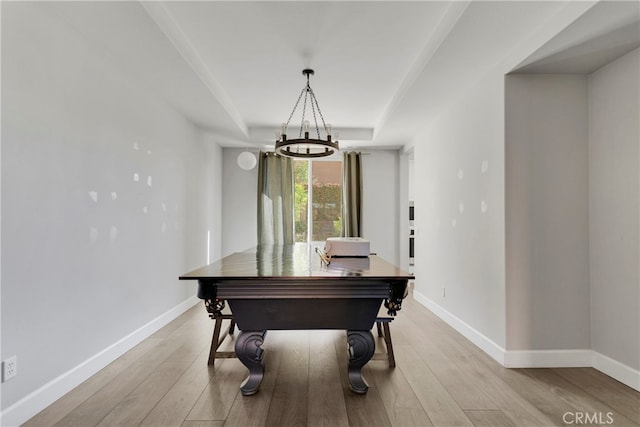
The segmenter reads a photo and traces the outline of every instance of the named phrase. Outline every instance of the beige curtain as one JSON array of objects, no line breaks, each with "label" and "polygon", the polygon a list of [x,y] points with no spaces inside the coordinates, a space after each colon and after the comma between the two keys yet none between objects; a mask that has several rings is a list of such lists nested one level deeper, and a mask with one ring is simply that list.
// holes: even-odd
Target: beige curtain
[{"label": "beige curtain", "polygon": [[342,235],[345,237],[362,237],[362,176],[361,153],[357,152],[343,152],[343,159],[342,188],[343,189],[342,218]]},{"label": "beige curtain", "polygon": [[294,185],[293,162],[291,158],[280,156],[274,153],[260,152],[258,167],[258,198],[257,203],[258,213],[258,244],[289,244],[294,243]]}]

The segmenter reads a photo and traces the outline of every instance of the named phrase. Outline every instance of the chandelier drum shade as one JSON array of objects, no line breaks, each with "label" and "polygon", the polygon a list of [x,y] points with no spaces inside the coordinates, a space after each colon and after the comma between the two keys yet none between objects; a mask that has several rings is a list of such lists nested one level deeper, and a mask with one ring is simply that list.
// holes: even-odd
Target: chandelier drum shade
[{"label": "chandelier drum shade", "polygon": [[[276,141],[275,150],[277,154],[295,158],[313,158],[330,156],[339,150],[339,145],[337,139],[337,135],[332,135],[332,128],[330,124],[326,124],[323,116],[320,110],[316,97],[310,85],[310,76],[314,74],[314,70],[305,68],[302,72],[307,79],[306,85],[301,92],[286,123],[283,123],[281,131],[276,132]],[[290,139],[287,136],[289,125],[304,95],[301,120],[298,138]],[[313,138],[310,136],[311,126],[310,122],[306,120],[307,108],[309,104],[313,118],[315,134]],[[318,115],[320,119],[320,125],[318,122]],[[324,135],[324,140],[321,136],[322,132]]]}]

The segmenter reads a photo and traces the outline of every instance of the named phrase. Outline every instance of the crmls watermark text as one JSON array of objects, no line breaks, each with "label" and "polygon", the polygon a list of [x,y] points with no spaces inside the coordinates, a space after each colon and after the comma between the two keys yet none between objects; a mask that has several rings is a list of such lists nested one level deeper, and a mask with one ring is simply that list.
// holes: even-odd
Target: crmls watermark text
[{"label": "crmls watermark text", "polygon": [[580,425],[589,424],[608,425],[613,424],[614,420],[612,412],[579,412],[565,412],[562,418],[564,423],[568,425]]}]

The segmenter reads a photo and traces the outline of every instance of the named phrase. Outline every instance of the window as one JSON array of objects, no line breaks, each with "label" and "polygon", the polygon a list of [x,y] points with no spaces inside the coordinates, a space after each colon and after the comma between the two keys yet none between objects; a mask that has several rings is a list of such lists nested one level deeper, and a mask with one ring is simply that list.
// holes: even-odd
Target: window
[{"label": "window", "polygon": [[294,160],[295,197],[295,226],[296,242],[324,241],[329,237],[335,237],[340,236],[341,232],[342,191],[341,186],[342,163],[338,161],[308,160]]}]

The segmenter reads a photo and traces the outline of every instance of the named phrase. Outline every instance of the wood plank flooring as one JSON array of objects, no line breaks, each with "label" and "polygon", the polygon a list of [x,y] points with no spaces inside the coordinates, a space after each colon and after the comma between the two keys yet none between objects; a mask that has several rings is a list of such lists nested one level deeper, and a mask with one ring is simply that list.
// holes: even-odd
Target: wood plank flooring
[{"label": "wood plank flooring", "polygon": [[[592,368],[548,369],[505,369],[409,296],[391,327],[397,366],[391,370],[385,360],[371,361],[362,372],[371,387],[365,396],[348,391],[345,331],[269,331],[264,345],[266,373],[259,393],[244,398],[239,392],[239,386],[248,372],[237,359],[218,359],[214,368],[206,366],[213,325],[202,305],[198,305],[141,343],[27,422],[25,426],[171,426],[194,427],[262,426],[402,426],[438,427],[467,426],[486,427],[593,425],[640,426],[640,394]],[[232,350],[233,342],[228,339],[222,346]],[[377,346],[385,348],[380,338]]]}]

